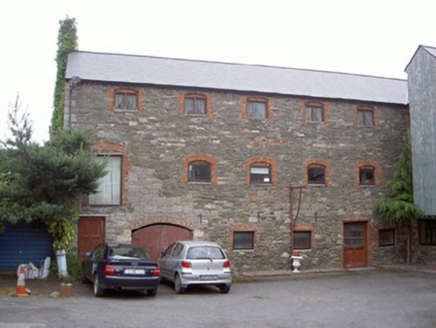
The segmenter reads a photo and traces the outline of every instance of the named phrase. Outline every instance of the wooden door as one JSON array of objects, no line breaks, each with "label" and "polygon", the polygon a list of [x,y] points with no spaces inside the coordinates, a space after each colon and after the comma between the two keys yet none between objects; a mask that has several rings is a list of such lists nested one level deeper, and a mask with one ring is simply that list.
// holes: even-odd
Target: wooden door
[{"label": "wooden door", "polygon": [[344,268],[352,268],[367,267],[368,262],[367,245],[367,222],[356,222],[354,223],[344,223],[344,248],[343,252],[344,256],[343,262],[344,264]]},{"label": "wooden door", "polygon": [[84,253],[93,251],[96,246],[101,243],[105,241],[105,217],[81,217],[78,222],[78,259],[84,259],[85,257]]},{"label": "wooden door", "polygon": [[148,252],[154,261],[158,259],[158,253],[163,251],[172,243],[179,240],[193,240],[193,232],[190,230],[181,226],[169,224],[154,224],[139,229],[132,232],[132,243],[145,247]]}]

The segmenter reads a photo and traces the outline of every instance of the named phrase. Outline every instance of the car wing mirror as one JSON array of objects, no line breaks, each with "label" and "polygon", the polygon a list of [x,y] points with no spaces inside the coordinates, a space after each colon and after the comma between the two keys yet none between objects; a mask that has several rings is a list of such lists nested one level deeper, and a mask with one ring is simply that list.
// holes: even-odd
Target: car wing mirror
[{"label": "car wing mirror", "polygon": [[87,257],[90,257],[91,256],[91,252],[86,252],[83,254]]}]

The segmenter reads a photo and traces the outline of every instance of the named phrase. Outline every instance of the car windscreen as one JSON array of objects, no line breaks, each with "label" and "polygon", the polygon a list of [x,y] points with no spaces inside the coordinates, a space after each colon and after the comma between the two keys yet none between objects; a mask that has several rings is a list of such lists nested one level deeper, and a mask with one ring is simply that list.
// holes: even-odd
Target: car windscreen
[{"label": "car windscreen", "polygon": [[225,256],[221,248],[212,246],[195,246],[197,247],[192,247],[188,250],[186,258],[189,259],[225,259]]},{"label": "car windscreen", "polygon": [[150,257],[144,248],[138,247],[120,246],[116,246],[118,247],[110,247],[109,250],[109,259],[123,259],[130,260],[128,259],[146,260],[150,260]]}]

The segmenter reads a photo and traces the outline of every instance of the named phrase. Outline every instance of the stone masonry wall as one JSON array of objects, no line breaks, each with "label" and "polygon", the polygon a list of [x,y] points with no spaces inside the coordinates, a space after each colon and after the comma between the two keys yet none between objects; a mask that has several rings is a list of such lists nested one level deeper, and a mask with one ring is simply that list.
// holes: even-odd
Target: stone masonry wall
[{"label": "stone masonry wall", "polygon": [[[343,241],[343,222],[368,221],[368,239],[369,265],[401,262],[405,241],[405,233],[398,231],[396,246],[378,248],[377,224],[374,220],[374,207],[376,199],[387,195],[387,186],[402,148],[402,142],[406,127],[406,107],[377,104],[365,104],[375,106],[376,126],[356,126],[355,109],[359,102],[319,99],[327,109],[325,123],[305,122],[302,104],[310,99],[300,97],[277,95],[263,95],[271,106],[268,119],[247,119],[245,100],[251,95],[247,93],[138,86],[134,86],[139,92],[141,102],[139,111],[116,111],[110,106],[114,88],[127,86],[83,82],[73,89],[71,118],[73,125],[94,129],[98,145],[109,143],[122,146],[127,165],[123,165],[123,206],[100,207],[82,206],[81,213],[88,215],[106,215],[106,241],[130,242],[131,229],[145,222],[167,218],[172,222],[189,223],[194,231],[194,238],[217,241],[225,248],[237,272],[260,270],[284,270],[290,268],[290,185],[303,187],[300,209],[295,229],[312,231],[312,248],[301,252],[304,257],[302,268],[321,269],[342,267]],[[186,158],[207,155],[215,161],[213,183],[188,183],[186,177]],[[273,178],[275,182],[270,185],[250,185],[248,167],[251,159],[262,156],[273,164]],[[183,95],[189,91],[207,96],[208,115],[187,115],[183,113]],[[307,186],[306,166],[312,162],[325,164],[328,169],[328,186]],[[233,250],[232,231],[255,230],[255,250],[243,251]],[[378,180],[375,186],[358,186],[358,165],[369,161],[377,167]],[[294,191],[293,204],[295,218],[297,209],[298,191]]]}]

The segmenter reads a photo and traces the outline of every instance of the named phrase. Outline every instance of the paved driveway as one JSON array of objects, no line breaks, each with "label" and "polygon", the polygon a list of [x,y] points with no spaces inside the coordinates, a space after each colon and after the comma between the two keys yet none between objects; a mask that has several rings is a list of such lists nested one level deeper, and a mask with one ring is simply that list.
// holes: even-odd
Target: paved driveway
[{"label": "paved driveway", "polygon": [[92,285],[74,285],[74,297],[62,299],[52,299],[45,295],[38,295],[27,298],[16,298],[8,296],[0,296],[0,327],[93,327],[97,325],[107,327],[306,327],[397,327],[436,327],[436,272],[415,272],[379,270],[365,270],[331,274],[305,275],[257,279],[235,283],[228,295],[220,294],[215,288],[197,288],[184,295],[176,295],[171,285],[161,284],[157,297],[149,297],[139,293],[111,293],[108,297],[101,299],[92,297]]}]

